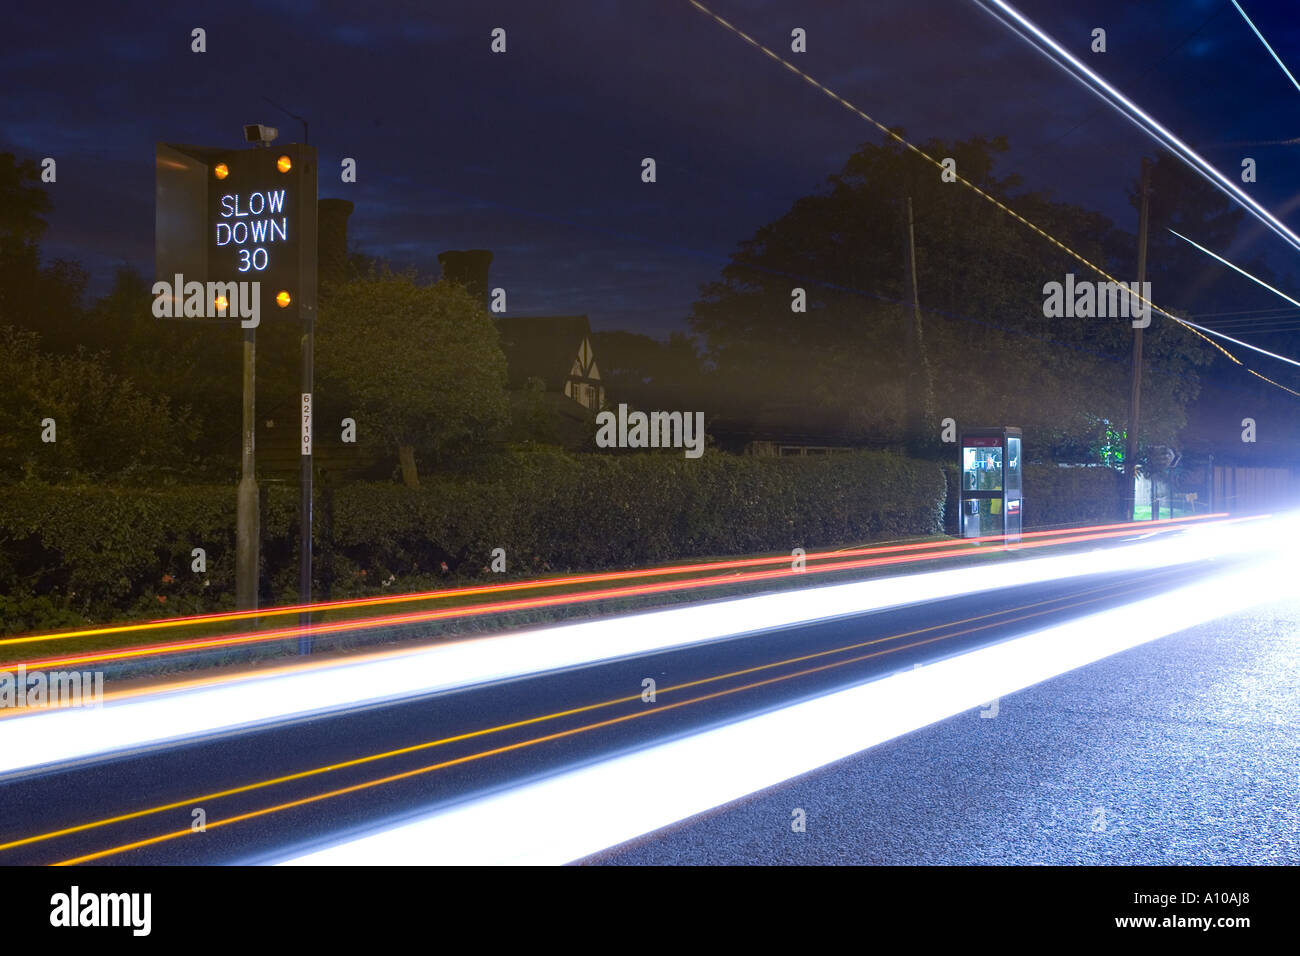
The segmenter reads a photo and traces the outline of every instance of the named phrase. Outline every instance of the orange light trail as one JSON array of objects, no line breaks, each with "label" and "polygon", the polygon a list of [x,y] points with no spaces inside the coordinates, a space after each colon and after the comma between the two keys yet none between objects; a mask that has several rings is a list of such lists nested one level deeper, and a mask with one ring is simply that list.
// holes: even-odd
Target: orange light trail
[{"label": "orange light trail", "polygon": [[[997,551],[973,551],[966,546],[924,554],[906,554],[852,561],[833,562],[799,570],[787,569],[755,572],[741,576],[726,575],[522,599],[310,625],[306,630],[314,636],[491,614],[670,592],[692,590],[723,585],[926,561],[970,554],[993,554]],[[203,638],[0,664],[0,668],[11,669],[21,666],[31,670],[59,666],[145,658],[168,654],[250,645],[298,637],[305,630],[297,625],[278,629],[221,637]],[[1144,530],[1129,523],[1114,526],[1123,530],[1089,534],[1068,533],[1069,537],[1038,540],[1016,545],[1016,550],[1027,550],[1061,544],[1113,538]],[[1230,519],[1226,523],[1255,519],[1251,517]],[[791,558],[782,555],[781,563],[788,563]],[[930,543],[941,546],[950,542]]]},{"label": "orange light trail", "polygon": [[[4,646],[192,626],[196,625],[363,607],[376,607],[394,604],[593,583],[705,571],[730,570],[790,562],[790,555],[771,556],[610,572],[580,574],[499,584],[295,605],[247,611],[222,612],[169,618],[136,623],[21,636],[0,639],[0,647]],[[953,547],[954,538],[940,541],[816,552],[805,556],[807,561]],[[1116,523],[1022,533],[1022,539],[1133,527],[1132,523]],[[1227,512],[1158,520],[1149,523],[1161,526],[1229,517]],[[956,539],[960,546],[1003,541],[1003,534]]]}]

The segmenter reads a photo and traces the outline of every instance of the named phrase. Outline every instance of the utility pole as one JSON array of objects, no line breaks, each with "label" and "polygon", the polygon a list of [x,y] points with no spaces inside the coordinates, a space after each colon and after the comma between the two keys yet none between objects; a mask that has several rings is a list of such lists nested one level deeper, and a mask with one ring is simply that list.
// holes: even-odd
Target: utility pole
[{"label": "utility pole", "polygon": [[[1141,408],[1140,401],[1143,353],[1143,327],[1135,327],[1132,351],[1131,388],[1125,448],[1125,472],[1128,510],[1127,520],[1134,521],[1136,506],[1137,471],[1135,459],[1140,421]],[[1149,157],[1143,157],[1141,165],[1137,273],[1138,290],[1142,290],[1146,272],[1151,164]]]},{"label": "utility pole", "polygon": [[[314,328],[316,305],[316,282],[313,270],[312,280],[304,282],[303,320],[304,326],[301,341],[301,421],[302,435],[300,481],[300,604],[309,605],[312,599],[312,550],[313,513],[312,506],[313,470],[312,446],[314,438],[313,431]],[[299,654],[309,654],[312,648],[310,633],[311,611],[302,611],[300,615]]]},{"label": "utility pole", "polygon": [[904,265],[906,294],[908,299],[905,309],[907,323],[905,357],[908,366],[905,378],[905,411],[907,438],[910,451],[914,454],[920,453],[927,445],[925,431],[931,404],[931,384],[924,349],[915,256],[914,223],[912,201],[909,195],[905,203]]}]

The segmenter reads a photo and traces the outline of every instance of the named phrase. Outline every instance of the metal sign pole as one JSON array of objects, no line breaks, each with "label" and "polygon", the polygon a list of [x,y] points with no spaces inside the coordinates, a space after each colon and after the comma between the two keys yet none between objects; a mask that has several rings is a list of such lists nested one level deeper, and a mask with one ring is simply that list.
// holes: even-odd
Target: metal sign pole
[{"label": "metal sign pole", "polygon": [[[314,328],[317,310],[318,282],[318,230],[317,169],[315,151],[306,146],[306,152],[301,193],[303,197],[300,251],[303,330],[301,340],[301,425],[302,431],[300,485],[300,605],[309,605],[312,601],[314,393]],[[310,654],[313,642],[310,633],[311,611],[302,611],[300,617],[299,654]]]},{"label": "metal sign pole", "polygon": [[[301,341],[301,401],[302,433],[300,487],[300,604],[307,605],[312,602],[312,526],[313,520],[312,503],[313,461],[312,457],[313,427],[314,322],[304,302],[304,330]],[[299,639],[299,654],[310,654],[312,647],[310,633],[311,611],[302,611],[298,620],[302,629]],[[314,300],[309,307],[314,312]]]}]

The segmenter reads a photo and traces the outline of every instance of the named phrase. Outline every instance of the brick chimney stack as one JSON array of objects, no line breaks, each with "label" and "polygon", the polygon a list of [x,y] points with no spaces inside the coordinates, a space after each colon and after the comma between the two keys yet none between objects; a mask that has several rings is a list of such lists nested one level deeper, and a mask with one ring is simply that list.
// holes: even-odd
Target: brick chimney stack
[{"label": "brick chimney stack", "polygon": [[327,198],[318,200],[318,280],[322,282],[342,282],[347,276],[347,240],[348,220],[354,209],[354,204],[349,200]]},{"label": "brick chimney stack", "polygon": [[441,253],[437,257],[441,267],[443,279],[463,285],[487,309],[489,305],[489,295],[488,276],[493,254],[490,250],[475,249],[473,250],[452,250]]}]

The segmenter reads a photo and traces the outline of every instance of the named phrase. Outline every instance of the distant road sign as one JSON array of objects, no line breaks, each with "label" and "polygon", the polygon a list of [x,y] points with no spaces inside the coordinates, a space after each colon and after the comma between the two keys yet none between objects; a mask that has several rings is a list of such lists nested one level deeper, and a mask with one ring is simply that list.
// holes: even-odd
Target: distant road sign
[{"label": "distant road sign", "polygon": [[1172,468],[1177,466],[1181,460],[1181,454],[1171,447],[1165,446],[1155,446],[1152,451],[1152,457],[1153,463],[1165,468]]}]

